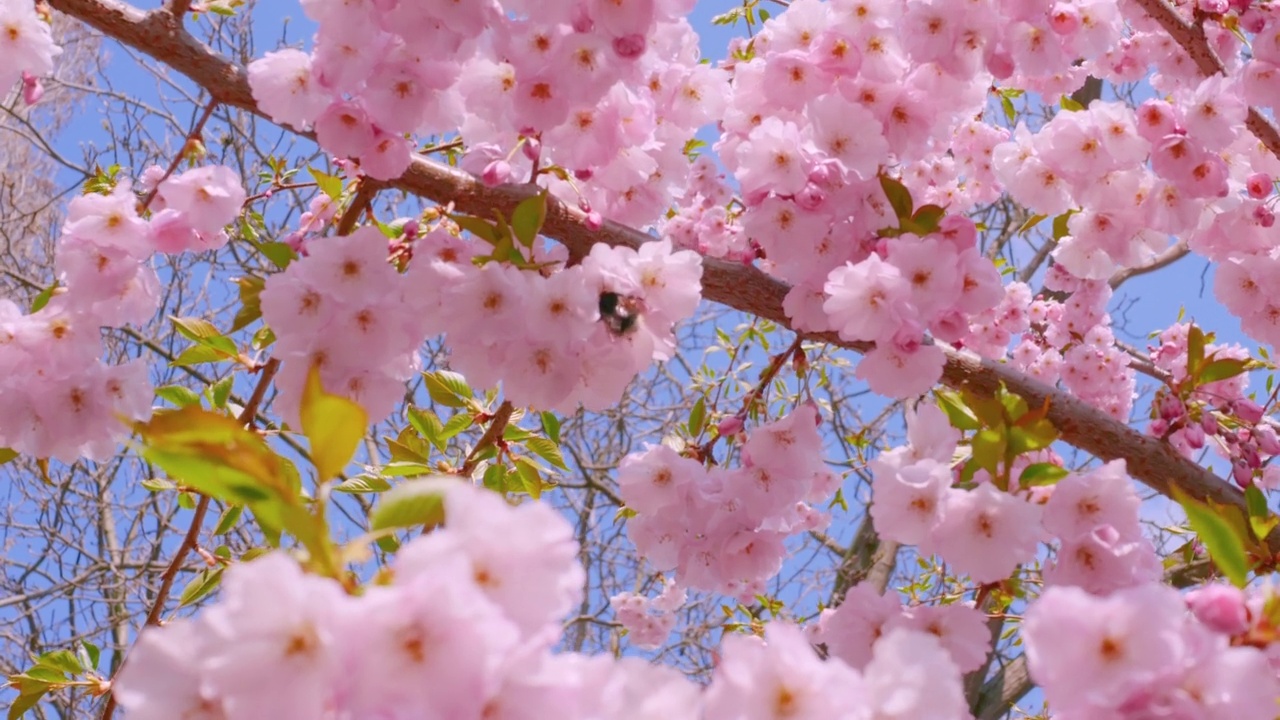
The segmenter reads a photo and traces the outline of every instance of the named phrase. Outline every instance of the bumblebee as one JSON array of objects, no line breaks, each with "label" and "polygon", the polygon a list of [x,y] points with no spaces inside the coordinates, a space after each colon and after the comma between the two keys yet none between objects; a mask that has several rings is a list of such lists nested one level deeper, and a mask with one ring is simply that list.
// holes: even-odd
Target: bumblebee
[{"label": "bumblebee", "polygon": [[630,334],[638,330],[642,304],[639,299],[613,292],[602,292],[599,297],[599,308],[600,318],[613,336],[622,337]]}]

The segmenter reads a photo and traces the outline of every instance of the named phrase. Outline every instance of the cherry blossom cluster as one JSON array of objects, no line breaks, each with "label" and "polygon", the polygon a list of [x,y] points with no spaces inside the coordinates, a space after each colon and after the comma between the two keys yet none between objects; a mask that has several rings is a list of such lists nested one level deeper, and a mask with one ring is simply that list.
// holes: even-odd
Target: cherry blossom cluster
[{"label": "cherry blossom cluster", "polygon": [[38,98],[38,78],[52,74],[54,58],[62,52],[54,42],[49,23],[38,15],[34,0],[0,0],[0,94],[6,94],[19,79],[23,81],[24,99],[30,105]]},{"label": "cherry blossom cluster", "polygon": [[[1208,445],[1219,455],[1232,462],[1232,477],[1242,488],[1254,483],[1269,489],[1280,487],[1280,468],[1269,461],[1280,454],[1280,439],[1274,426],[1265,417],[1266,410],[1247,396],[1248,377],[1243,372],[1224,379],[1199,384],[1184,398],[1165,388],[1158,390],[1152,403],[1148,433],[1164,438],[1187,457]],[[1158,338],[1160,344],[1151,348],[1150,356],[1154,365],[1167,373],[1173,387],[1184,386],[1188,381],[1188,353],[1191,324],[1178,324],[1161,332]],[[1243,346],[1203,342],[1204,363],[1222,361],[1249,361],[1249,352]]]},{"label": "cherry blossom cluster", "polygon": [[1143,534],[1139,516],[1140,500],[1127,474],[1124,461],[1118,459],[1084,473],[1071,473],[1054,485],[1044,506],[1043,525],[1046,531],[1061,540],[1055,556],[1042,570],[1045,584],[1076,586],[1096,595],[1105,595],[1127,588],[1161,580],[1163,568],[1152,544]]},{"label": "cherry blossom cluster", "polygon": [[958,667],[946,647],[969,629],[967,616],[950,610],[885,633],[856,670],[840,659],[821,660],[796,626],[771,623],[764,638],[728,635],[711,686],[704,691],[675,671],[637,659],[550,652],[562,635],[561,618],[580,601],[584,579],[571,526],[550,507],[536,502],[512,508],[502,497],[454,479],[434,479],[444,496],[445,526],[408,543],[398,552],[387,581],[350,596],[333,580],[306,574],[291,557],[279,551],[227,570],[218,602],[194,617],[146,629],[112,684],[112,693],[131,719],[145,720],[184,717],[320,719],[375,718],[566,718],[570,720],[682,720],[769,717],[856,720],[872,717],[963,719],[967,717]]},{"label": "cherry blossom cluster", "polygon": [[685,590],[674,584],[668,584],[656,598],[650,598],[634,593],[621,593],[610,598],[610,605],[614,610],[616,620],[627,630],[630,643],[638,648],[651,649],[661,647],[674,629],[677,618],[676,612],[685,604],[687,594]]},{"label": "cherry blossom cluster", "polygon": [[1045,274],[1045,289],[1067,295],[1065,301],[1043,296],[1033,299],[1030,288],[1020,281],[1005,286],[1005,296],[997,306],[975,317],[970,326],[970,335],[963,344],[984,357],[1007,360],[1013,367],[1049,385],[1062,384],[1068,391],[1122,421],[1127,420],[1135,397],[1136,377],[1126,354],[1116,346],[1106,307],[1112,293],[1108,284],[1101,281],[1085,281],[1074,277],[1057,264]]},{"label": "cherry blossom cluster", "polygon": [[991,649],[991,634],[984,614],[968,604],[958,603],[904,607],[897,593],[882,594],[869,584],[863,583],[850,588],[839,605],[822,611],[817,624],[810,627],[812,642],[824,644],[829,654],[844,661],[856,670],[863,670],[871,660],[879,638],[899,629],[925,633],[937,638],[961,674],[982,668]]},{"label": "cherry blossom cluster", "polygon": [[1154,582],[1123,589],[1106,596],[1097,596],[1075,587],[1049,587],[1026,611],[1021,629],[1030,671],[1054,711],[1054,717],[1069,720],[1109,718],[1195,717],[1228,719],[1273,717],[1280,686],[1275,666],[1261,649],[1232,643],[1232,635],[1247,627],[1249,615],[1240,593],[1211,585],[1182,597],[1177,590]]},{"label": "cherry blossom cluster", "polygon": [[381,180],[399,176],[411,163],[412,136],[459,132],[470,146],[468,167],[492,183],[523,181],[533,176],[513,169],[513,157],[519,147],[536,168],[554,164],[568,172],[547,182],[555,194],[622,222],[639,226],[656,222],[682,189],[689,171],[683,149],[695,130],[721,114],[728,84],[726,72],[699,63],[697,36],[682,17],[692,8],[692,0],[576,1],[479,0],[475,2],[361,3],[315,0],[302,5],[319,26],[312,53],[289,49],[270,53],[249,65],[249,80],[257,102],[274,120],[301,128],[313,126],[320,146],[339,156],[358,158],[362,173]]},{"label": "cherry blossom cluster", "polygon": [[618,469],[619,494],[628,508],[636,513],[627,523],[629,537],[649,564],[659,572],[673,571],[681,587],[707,590],[748,600],[763,591],[765,582],[778,572],[785,556],[784,540],[791,534],[824,526],[828,518],[809,505],[829,498],[838,485],[838,477],[826,470],[821,461],[821,441],[817,429],[818,417],[816,407],[804,403],[784,418],[751,431],[742,447],[743,466],[735,468],[715,467],[710,469],[662,444],[624,458]]},{"label": "cherry blossom cluster", "polygon": [[[573,412],[580,404],[595,412],[616,403],[633,377],[655,360],[668,360],[675,351],[674,325],[694,313],[700,298],[701,259],[691,251],[672,252],[670,241],[651,241],[635,249],[596,244],[580,263],[546,274],[492,261],[477,267],[469,261],[479,251],[474,245],[442,232],[431,233],[414,242],[414,260],[408,272],[416,296],[411,300],[428,324],[429,334],[444,332],[450,340],[450,365],[478,386],[493,386],[501,380],[506,398],[517,404]],[[564,247],[556,246],[533,252],[534,263],[565,263]]]},{"label": "cherry blossom cluster", "polygon": [[[426,338],[445,332],[450,340],[450,366],[481,388],[502,384],[506,398],[519,405],[572,412],[580,404],[597,411],[617,402],[629,382],[653,361],[669,359],[675,347],[674,325],[692,314],[699,300],[700,258],[690,251],[671,252],[669,241],[654,241],[635,249],[598,245],[577,265],[546,273],[499,262],[472,263],[483,250],[479,244],[438,228],[418,237],[417,222],[396,245],[408,244],[413,260],[402,274],[388,261],[388,240],[377,228],[364,227],[348,236],[312,238],[302,245],[305,255],[268,279],[260,298],[264,318],[279,340],[275,354],[285,362],[278,378],[285,418],[294,420],[309,367],[319,364],[323,386],[360,403],[374,422],[386,418],[403,396],[404,384],[420,367],[419,347]],[[534,250],[529,263],[546,267],[565,263],[563,246]],[[610,314],[602,311],[602,295],[617,304]]]},{"label": "cherry blossom cluster", "polygon": [[301,400],[310,368],[318,365],[322,387],[360,403],[374,423],[383,419],[404,399],[404,384],[421,366],[417,350],[428,333],[413,277],[399,273],[388,261],[388,240],[376,227],[361,227],[349,235],[313,238],[305,244],[305,256],[293,261],[284,271],[269,276],[259,298],[264,320],[278,338],[273,353],[282,363],[276,382],[280,391],[279,412],[296,428]]},{"label": "cherry blossom cluster", "polygon": [[[1052,256],[1062,268],[1080,280],[1103,282],[1122,269],[1145,266],[1169,246],[1171,236],[1183,237],[1191,249],[1219,263],[1214,292],[1230,311],[1242,318],[1244,331],[1267,343],[1279,341],[1280,314],[1262,288],[1273,265],[1268,229],[1273,225],[1274,182],[1280,162],[1243,129],[1247,105],[1239,82],[1219,75],[1201,79],[1192,62],[1177,46],[1167,55],[1185,67],[1176,68],[1163,64],[1172,40],[1165,36],[1156,52],[1154,34],[1139,32],[1132,36],[1129,49],[1144,74],[1151,60],[1162,70],[1152,81],[1167,97],[1148,100],[1135,109],[1116,102],[1095,102],[1082,111],[1058,113],[1035,134],[1020,124],[1010,141],[994,148],[995,173],[1013,198],[1037,214],[1066,217],[1067,234],[1060,238]],[[1231,33],[1218,31],[1218,51],[1238,55],[1240,45]],[[1150,28],[1150,20],[1136,21],[1135,27]]]},{"label": "cherry blossom cluster", "polygon": [[820,661],[802,631],[790,625],[778,622],[767,625],[764,642],[754,636],[732,635],[725,638],[716,675],[705,696],[703,719],[710,720],[767,720],[777,718],[795,718],[799,720],[865,720],[869,718],[894,718],[904,720],[968,720],[972,717],[967,708],[958,667],[939,638],[929,633],[905,628],[893,628],[876,641],[866,665],[857,670],[838,657]]},{"label": "cherry blossom cluster", "polygon": [[[907,418],[908,444],[885,452],[870,462],[873,498],[870,511],[878,532],[886,539],[917,546],[922,554],[939,556],[957,573],[969,575],[977,583],[992,583],[1006,578],[1019,564],[1037,560],[1040,541],[1055,537],[1062,541],[1054,559],[1045,565],[1043,575],[1046,584],[1079,586],[1099,595],[1159,579],[1162,569],[1151,542],[1142,534],[1138,511],[1140,501],[1125,471],[1124,461],[1114,461],[1087,472],[1069,474],[1052,486],[999,490],[984,469],[975,473],[976,488],[962,488],[953,460],[960,435],[936,406],[923,404]],[[1056,462],[1052,455],[1042,451],[1018,457],[1009,475],[1016,479],[1033,462]]]},{"label": "cherry blossom cluster", "polygon": [[1023,494],[998,490],[983,471],[977,486],[969,490],[955,486],[957,477],[951,466],[960,436],[939,408],[930,404],[923,404],[907,418],[908,444],[880,454],[868,464],[873,476],[871,514],[880,535],[888,540],[918,546],[922,554],[941,556],[956,573],[970,576],[976,583],[994,583],[1007,577],[1018,565],[1035,559],[1043,533],[1040,524],[1042,508]]},{"label": "cherry blossom cluster", "polygon": [[207,166],[190,170],[160,182],[151,206],[158,210],[147,220],[139,215],[138,198],[128,180],[121,180],[108,194],[86,194],[71,200],[55,253],[55,271],[59,289],[40,310],[26,315],[11,301],[0,298],[0,406],[0,445],[36,457],[70,462],[81,456],[98,460],[110,455],[127,429],[118,419],[143,420],[151,414],[152,390],[146,362],[140,359],[116,366],[104,364],[100,327],[148,323],[159,306],[160,281],[150,263],[153,254],[217,248],[228,242],[223,227],[237,216],[246,196],[236,173],[223,166]]},{"label": "cherry blossom cluster", "polygon": [[750,263],[760,254],[759,245],[749,245],[742,227],[728,209],[732,196],[732,191],[723,174],[709,157],[704,155],[697,158],[691,165],[689,184],[679,204],[676,214],[669,218],[660,228],[663,237],[672,241],[674,247],[693,250],[705,256]]},{"label": "cherry blossom cluster", "polygon": [[[735,84],[716,149],[738,181],[745,206],[739,220],[752,246],[759,246],[764,268],[795,285],[784,306],[795,327],[805,330],[838,330],[844,339],[877,343],[859,364],[858,373],[877,392],[899,398],[919,393],[939,377],[943,361],[942,349],[924,340],[926,331],[949,342],[964,334],[966,314],[982,311],[999,300],[999,277],[992,264],[977,253],[974,227],[959,215],[968,205],[957,201],[937,233],[884,236],[883,231],[899,225],[879,177],[887,166],[912,163],[946,149],[957,126],[980,112],[989,78],[981,75],[985,45],[999,32],[992,12],[961,10],[951,13],[926,3],[823,3],[801,0],[770,21],[731,65]],[[961,35],[968,38],[959,56],[952,50]],[[982,145],[967,134],[968,150]],[[916,187],[913,195],[924,197],[928,189]]]}]

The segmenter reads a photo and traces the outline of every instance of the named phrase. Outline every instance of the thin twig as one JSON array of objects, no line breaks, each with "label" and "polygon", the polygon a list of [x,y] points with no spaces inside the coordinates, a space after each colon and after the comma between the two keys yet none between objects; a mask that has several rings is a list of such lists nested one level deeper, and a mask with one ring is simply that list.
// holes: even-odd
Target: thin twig
[{"label": "thin twig", "polygon": [[[210,496],[201,495],[195,508],[188,530],[168,567],[162,575],[160,584],[145,622],[145,626],[159,626],[164,609],[177,575],[181,570],[188,554],[197,547],[199,535],[210,504]],[[261,369],[257,384],[248,402],[236,419],[243,424],[251,424],[264,397],[267,389],[279,368],[279,360],[272,358]],[[114,694],[110,694],[100,720],[111,720],[116,706]]]}]

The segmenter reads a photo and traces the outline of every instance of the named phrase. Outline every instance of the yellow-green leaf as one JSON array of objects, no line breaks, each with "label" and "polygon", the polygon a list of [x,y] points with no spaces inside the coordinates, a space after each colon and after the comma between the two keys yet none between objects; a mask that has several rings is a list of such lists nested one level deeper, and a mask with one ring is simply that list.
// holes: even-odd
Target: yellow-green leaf
[{"label": "yellow-green leaf", "polygon": [[433,477],[407,481],[386,492],[370,515],[370,530],[375,531],[384,529],[442,525],[445,520],[444,496],[452,484],[460,482],[457,478],[446,476]]},{"label": "yellow-green leaf", "polygon": [[1237,587],[1245,587],[1250,567],[1244,546],[1244,539],[1239,537],[1230,523],[1207,505],[1196,500],[1174,486],[1172,489],[1174,498],[1183,508],[1187,515],[1189,524],[1206,548],[1214,565]]},{"label": "yellow-green leaf", "polygon": [[293,493],[284,476],[282,459],[270,449],[262,438],[246,429],[233,418],[194,406],[189,406],[178,410],[157,412],[148,423],[136,426],[143,444],[142,456],[185,485],[225,502],[254,502],[276,497],[293,500]]},{"label": "yellow-green leaf", "polygon": [[303,432],[309,440],[311,458],[320,479],[329,479],[339,475],[351,460],[368,426],[368,415],[359,404],[347,398],[325,392],[322,388],[318,368],[314,367],[309,371],[306,387],[301,401],[300,416]]}]

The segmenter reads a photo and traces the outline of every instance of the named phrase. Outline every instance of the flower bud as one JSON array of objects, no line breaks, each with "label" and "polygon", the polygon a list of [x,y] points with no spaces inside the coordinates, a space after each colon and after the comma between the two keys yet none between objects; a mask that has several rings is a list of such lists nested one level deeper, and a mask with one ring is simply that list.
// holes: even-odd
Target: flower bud
[{"label": "flower bud", "polygon": [[1239,635],[1248,630],[1250,625],[1245,595],[1239,588],[1222,584],[1210,584],[1194,590],[1186,594],[1185,601],[1189,609],[1202,624],[1214,631],[1228,635]]}]

